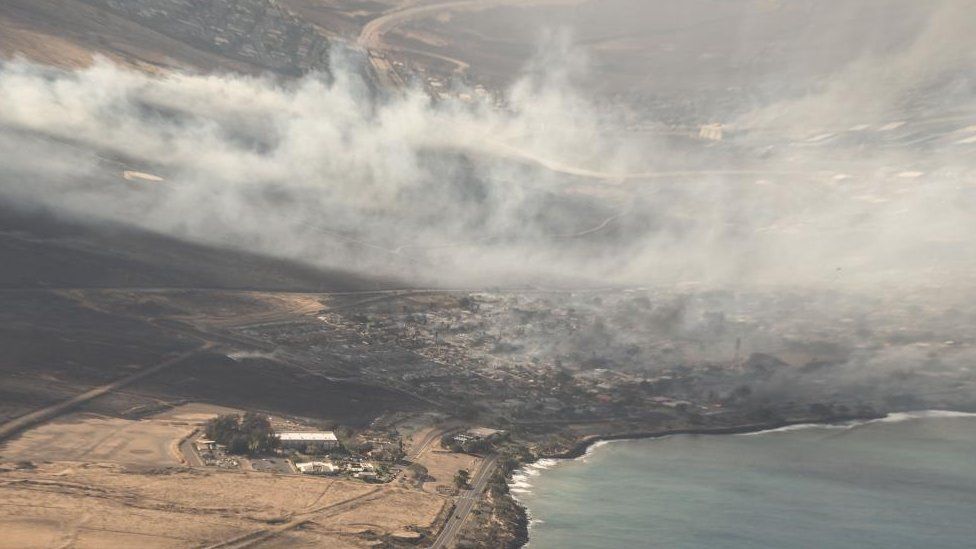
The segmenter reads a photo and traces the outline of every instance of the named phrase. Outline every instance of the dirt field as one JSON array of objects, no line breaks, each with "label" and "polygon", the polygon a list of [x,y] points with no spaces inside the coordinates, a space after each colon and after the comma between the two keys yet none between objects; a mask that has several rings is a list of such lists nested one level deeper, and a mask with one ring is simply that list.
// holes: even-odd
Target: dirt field
[{"label": "dirt field", "polygon": [[92,308],[120,314],[131,314],[153,316],[163,316],[192,323],[216,327],[227,327],[293,320],[315,314],[325,308],[326,297],[314,294],[241,291],[165,290],[153,291],[116,289],[95,291],[87,290],[66,291],[62,293]]},{"label": "dirt field", "polygon": [[364,547],[368,539],[429,528],[443,507],[445,499],[414,490],[331,479],[251,473],[207,472],[183,469],[164,469],[152,474],[131,472],[120,466],[63,462],[39,464],[36,469],[23,470],[7,464],[0,474],[0,547],[170,547],[209,546],[243,536],[261,539],[261,546],[290,546]]},{"label": "dirt field", "polygon": [[85,413],[72,414],[32,429],[0,446],[0,456],[9,460],[38,460],[104,462],[135,465],[168,466],[182,464],[176,445],[180,440],[209,419],[223,413],[240,412],[235,409],[199,403],[191,403],[176,407],[146,419],[130,420]]},{"label": "dirt field", "polygon": [[429,474],[434,480],[423,484],[423,491],[433,493],[451,492],[454,488],[454,477],[458,470],[463,469],[474,472],[482,460],[471,455],[451,453],[441,449],[438,443],[438,448],[427,453],[419,461],[427,468]]},{"label": "dirt field", "polygon": [[[471,472],[475,471],[480,464],[482,460],[476,456],[465,454],[452,453],[444,449],[440,443],[440,431],[434,428],[426,428],[417,431],[411,435],[408,447],[408,457],[427,468],[428,476],[428,481],[422,483],[420,487],[423,491],[434,494],[451,494],[454,490],[454,477],[458,470],[465,469]],[[405,486],[415,484],[413,476],[408,473],[400,478],[400,484]],[[438,435],[424,447],[423,443],[431,433]]]},{"label": "dirt field", "polygon": [[127,420],[86,413],[75,413],[28,431],[0,448],[0,533],[0,547],[206,547],[234,540],[228,548],[258,544],[263,547],[361,547],[383,537],[424,534],[432,527],[447,499],[424,490],[339,479],[191,469],[180,466],[177,442],[212,416],[235,409],[190,402],[143,420]]},{"label": "dirt field", "polygon": [[145,465],[179,465],[180,461],[175,445],[180,438],[190,433],[194,427],[189,422],[152,419],[136,421],[85,414],[73,414],[30,430],[0,447],[0,453],[5,459],[26,460],[54,460],[108,462]]},{"label": "dirt field", "polygon": [[169,421],[174,423],[181,422],[186,422],[201,425],[208,420],[222,414],[243,413],[243,410],[220,406],[202,403],[188,403],[165,411],[153,416],[152,419]]}]

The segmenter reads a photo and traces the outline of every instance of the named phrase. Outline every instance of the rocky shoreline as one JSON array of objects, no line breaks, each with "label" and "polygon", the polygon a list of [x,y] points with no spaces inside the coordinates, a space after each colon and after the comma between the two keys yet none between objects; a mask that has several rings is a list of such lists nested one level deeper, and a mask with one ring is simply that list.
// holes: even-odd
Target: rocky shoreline
[{"label": "rocky shoreline", "polygon": [[629,432],[614,434],[594,435],[583,438],[576,445],[564,452],[540,456],[539,459],[574,459],[585,455],[589,448],[595,444],[602,441],[651,439],[675,435],[723,435],[752,433],[797,425],[810,424],[834,424],[852,421],[864,421],[884,418],[888,414],[870,414],[868,415],[843,415],[815,418],[806,418],[720,427],[683,428],[648,431]]}]

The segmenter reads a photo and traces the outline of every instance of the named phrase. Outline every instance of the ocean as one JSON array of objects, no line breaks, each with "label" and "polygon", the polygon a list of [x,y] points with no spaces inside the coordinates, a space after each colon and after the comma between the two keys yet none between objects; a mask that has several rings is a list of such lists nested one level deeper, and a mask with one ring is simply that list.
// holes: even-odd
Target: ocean
[{"label": "ocean", "polygon": [[573,460],[543,460],[516,472],[511,483],[512,492],[530,511],[530,549],[640,547],[695,548],[976,548],[976,414],[933,411],[889,415],[885,419],[836,425],[803,425],[744,435],[671,436],[666,438],[598,443],[583,457]]}]

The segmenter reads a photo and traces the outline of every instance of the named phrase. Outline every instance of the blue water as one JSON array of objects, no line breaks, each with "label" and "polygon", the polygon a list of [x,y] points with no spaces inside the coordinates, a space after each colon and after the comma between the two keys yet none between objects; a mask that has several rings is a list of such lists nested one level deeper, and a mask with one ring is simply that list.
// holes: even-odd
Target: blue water
[{"label": "blue water", "polygon": [[675,436],[662,439],[615,442],[601,445],[579,460],[547,461],[528,467],[513,479],[513,490],[530,511],[530,549],[631,547],[812,548],[976,548],[976,416],[924,413],[894,415],[885,420],[846,426],[807,426],[750,435]]}]

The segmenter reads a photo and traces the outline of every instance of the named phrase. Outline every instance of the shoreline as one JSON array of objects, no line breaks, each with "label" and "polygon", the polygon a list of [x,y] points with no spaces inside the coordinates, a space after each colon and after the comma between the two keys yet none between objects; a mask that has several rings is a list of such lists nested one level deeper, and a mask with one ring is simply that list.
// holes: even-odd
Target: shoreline
[{"label": "shoreline", "polygon": [[[960,417],[971,416],[976,418],[976,412],[925,409],[906,412],[888,412],[884,413],[840,415],[825,417],[788,420],[717,427],[683,428],[596,435],[586,436],[569,449],[559,453],[539,456],[535,459],[522,463],[513,473],[527,466],[544,459],[561,460],[575,460],[585,456],[596,445],[601,442],[629,440],[640,440],[662,438],[674,435],[734,435],[753,434],[796,426],[820,426],[841,425],[846,423],[879,421],[903,415],[922,414],[914,417],[923,418],[929,413],[934,417],[940,417],[936,414],[956,414]],[[518,527],[523,535],[519,547],[523,547],[530,542],[529,529],[530,521],[528,508],[509,492],[510,496],[522,510],[522,516]],[[511,481],[512,473],[507,480]]]},{"label": "shoreline", "polygon": [[560,453],[541,456],[537,459],[574,459],[584,456],[591,447],[600,442],[627,440],[639,440],[659,438],[676,435],[729,435],[755,433],[770,430],[799,425],[830,425],[856,421],[867,421],[883,419],[891,414],[858,414],[833,416],[824,418],[810,418],[718,427],[683,428],[648,431],[640,431],[600,435],[592,435],[585,437],[579,441],[570,449]]},{"label": "shoreline", "polygon": [[[890,413],[876,413],[874,414],[857,414],[756,423],[718,427],[683,428],[595,435],[586,436],[566,451],[554,454],[541,455],[530,461],[525,461],[506,475],[506,484],[510,489],[510,483],[515,472],[543,459],[564,460],[574,460],[586,455],[588,451],[600,442],[627,440],[640,440],[660,438],[675,435],[731,435],[755,433],[799,425],[830,425],[858,421],[880,420],[888,417]],[[509,490],[506,496],[512,500],[521,511],[513,526],[517,541],[516,548],[524,548],[530,541],[530,527],[531,521],[528,508]]]}]

